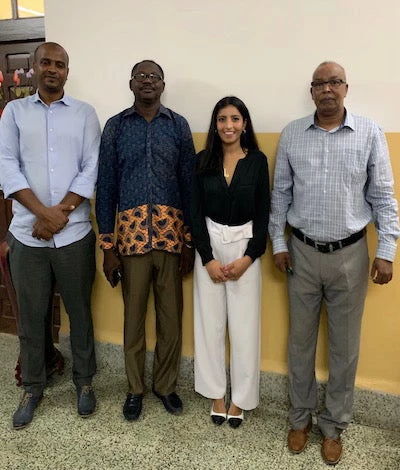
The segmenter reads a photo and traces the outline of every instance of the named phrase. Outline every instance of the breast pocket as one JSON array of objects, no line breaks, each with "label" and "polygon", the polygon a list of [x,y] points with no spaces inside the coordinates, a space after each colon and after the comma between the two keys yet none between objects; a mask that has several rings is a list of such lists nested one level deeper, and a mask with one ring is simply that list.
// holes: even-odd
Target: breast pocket
[{"label": "breast pocket", "polygon": [[342,163],[344,170],[344,178],[345,182],[349,185],[360,184],[364,184],[367,179],[367,164],[368,156],[364,154],[361,150],[351,149],[345,149],[345,150],[342,156]]}]

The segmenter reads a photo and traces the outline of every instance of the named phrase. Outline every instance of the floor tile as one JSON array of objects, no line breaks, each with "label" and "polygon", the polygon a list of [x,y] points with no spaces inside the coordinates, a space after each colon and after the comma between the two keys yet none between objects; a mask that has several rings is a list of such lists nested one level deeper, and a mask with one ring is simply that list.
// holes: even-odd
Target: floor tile
[{"label": "floor tile", "polygon": [[[299,455],[290,454],[286,444],[288,427],[286,403],[275,398],[279,392],[263,395],[259,408],[245,414],[244,423],[236,430],[225,424],[219,427],[212,423],[209,415],[210,401],[193,392],[191,383],[182,383],[178,391],[184,403],[184,413],[180,416],[174,416],[166,412],[160,401],[148,390],[144,396],[142,416],[135,422],[127,422],[122,416],[122,407],[126,397],[127,384],[118,355],[109,354],[100,367],[94,383],[99,406],[94,416],[84,419],[78,416],[76,408],[76,391],[71,379],[71,363],[67,360],[64,376],[54,376],[45,392],[45,397],[36,411],[33,422],[25,429],[18,431],[12,430],[12,416],[23,392],[15,386],[13,371],[18,353],[18,340],[14,337],[0,334],[0,355],[2,359],[0,378],[2,389],[0,396],[0,469],[9,470],[184,470],[326,470],[330,468],[321,460],[321,436],[315,425],[305,451]],[[343,435],[343,458],[335,468],[339,470],[400,470],[400,431],[363,425],[355,421]],[[274,382],[277,388],[282,379],[277,378]],[[119,362],[113,367],[113,359]]]}]

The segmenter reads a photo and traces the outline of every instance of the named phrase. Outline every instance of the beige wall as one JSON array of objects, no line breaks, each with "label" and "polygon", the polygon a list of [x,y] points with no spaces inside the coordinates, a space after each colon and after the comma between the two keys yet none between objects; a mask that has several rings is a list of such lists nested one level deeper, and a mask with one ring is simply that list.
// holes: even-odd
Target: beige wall
[{"label": "beige wall", "polygon": [[[399,181],[400,128],[398,106],[400,99],[400,62],[398,58],[400,3],[396,0],[341,0],[300,2],[296,0],[256,0],[227,2],[215,0],[147,0],[117,0],[110,2],[71,0],[67,2],[47,0],[45,4],[46,39],[59,42],[65,46],[71,58],[67,91],[76,97],[88,101],[96,107],[102,124],[112,115],[131,104],[132,98],[127,86],[131,65],[144,58],[152,58],[160,62],[166,73],[166,90],[163,96],[164,103],[188,118],[199,149],[209,122],[211,110],[217,100],[228,94],[236,94],[244,100],[250,109],[254,123],[272,171],[279,131],[291,120],[310,113],[314,107],[309,94],[309,84],[312,72],[321,61],[328,59],[336,60],[345,66],[350,86],[346,104],[353,112],[373,118],[382,125],[389,138],[392,162],[397,182],[396,193],[400,194]],[[400,269],[397,255],[394,281],[386,287],[370,284],[365,311],[357,385],[400,395]],[[273,269],[270,248],[263,260],[262,370],[286,372],[286,344],[288,320],[284,278]],[[104,282],[99,255],[93,307],[97,340],[122,343],[123,316],[120,289],[113,290]],[[192,278],[184,282],[185,297],[183,354],[189,357],[193,354],[192,303]],[[326,376],[326,339],[324,321],[318,351],[318,366],[320,378]],[[151,304],[148,321],[148,348],[154,347],[154,318]],[[369,243],[372,256],[375,246],[375,234],[370,230]]]}]

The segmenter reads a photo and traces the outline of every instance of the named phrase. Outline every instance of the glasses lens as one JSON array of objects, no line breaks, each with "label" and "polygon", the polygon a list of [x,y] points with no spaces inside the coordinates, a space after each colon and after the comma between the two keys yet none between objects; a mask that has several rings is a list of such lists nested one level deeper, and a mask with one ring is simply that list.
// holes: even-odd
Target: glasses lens
[{"label": "glasses lens", "polygon": [[340,85],[345,83],[345,81],[341,79],[332,79],[327,81],[315,82],[313,81],[311,84],[312,87],[317,90],[321,90],[323,89],[325,85],[329,85],[330,88],[338,88]]},{"label": "glasses lens", "polygon": [[342,80],[338,79],[333,79],[328,82],[330,87],[335,88],[337,88],[343,83]]},{"label": "glasses lens", "polygon": [[152,73],[148,75],[151,81],[153,82],[157,82],[161,80],[161,77],[157,74]]},{"label": "glasses lens", "polygon": [[133,77],[134,79],[139,82],[142,82],[148,78],[150,79],[150,81],[154,83],[159,81],[163,78],[157,74],[153,73],[148,74],[142,73],[137,73],[133,75]]},{"label": "glasses lens", "polygon": [[322,89],[327,82],[312,82],[311,85],[314,89],[318,90]]},{"label": "glasses lens", "polygon": [[145,80],[146,76],[146,74],[142,73],[137,73],[133,75],[133,78],[137,81],[141,82],[141,81]]}]

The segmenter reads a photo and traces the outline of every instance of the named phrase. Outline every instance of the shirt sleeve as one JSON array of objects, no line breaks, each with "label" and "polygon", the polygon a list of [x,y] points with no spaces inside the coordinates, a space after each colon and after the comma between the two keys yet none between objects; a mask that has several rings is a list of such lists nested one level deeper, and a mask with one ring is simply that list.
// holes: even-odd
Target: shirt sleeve
[{"label": "shirt sleeve", "polygon": [[99,231],[100,248],[107,249],[114,247],[114,235],[115,221],[118,199],[118,164],[117,155],[115,147],[115,133],[118,125],[113,117],[106,124],[101,139],[99,161],[99,166],[96,197],[96,215]]},{"label": "shirt sleeve", "polygon": [[98,164],[99,154],[100,136],[101,134],[99,121],[95,110],[90,106],[88,110],[85,122],[83,137],[82,164],[79,172],[72,182],[69,191],[77,194],[85,198],[89,199],[93,197],[93,195],[98,174]]},{"label": "shirt sleeve", "polygon": [[195,161],[195,152],[192,134],[189,125],[183,117],[180,121],[181,133],[180,155],[179,176],[178,174],[184,222],[185,239],[186,243],[191,241],[190,226],[191,228],[190,215],[190,202],[192,187],[192,180]]},{"label": "shirt sleeve", "polygon": [[270,196],[269,177],[267,157],[262,153],[260,151],[260,162],[257,183],[255,193],[255,215],[253,221],[253,238],[249,240],[248,246],[246,250],[245,254],[251,257],[253,261],[264,253],[266,249],[269,216],[270,200]]},{"label": "shirt sleeve", "polygon": [[202,181],[203,177],[199,175],[197,170],[201,154],[201,152],[197,158],[197,163],[193,178],[193,182],[191,198],[191,220],[192,238],[195,246],[202,260],[203,265],[214,259],[210,241],[210,239],[205,219],[203,186]]},{"label": "shirt sleeve", "polygon": [[376,257],[392,261],[394,260],[396,249],[396,241],[399,237],[400,233],[397,202],[394,197],[393,186],[393,177],[386,139],[382,130],[376,125],[376,130],[374,135],[371,149],[371,153],[368,164],[368,178],[366,194],[366,200],[371,205],[373,220],[375,224],[378,236],[378,244],[376,253]]},{"label": "shirt sleeve", "polygon": [[285,237],[285,231],[287,219],[287,214],[293,199],[293,177],[287,151],[288,139],[285,130],[281,133],[278,149],[274,177],[274,184],[271,199],[271,210],[269,224],[269,233],[271,238],[273,250],[273,254],[288,251],[287,243]]},{"label": "shirt sleeve", "polygon": [[19,137],[19,130],[15,118],[12,103],[9,103],[5,108],[0,121],[0,182],[4,193],[4,197],[7,198],[14,193],[21,190],[30,188],[27,180],[21,171],[20,162]]}]

